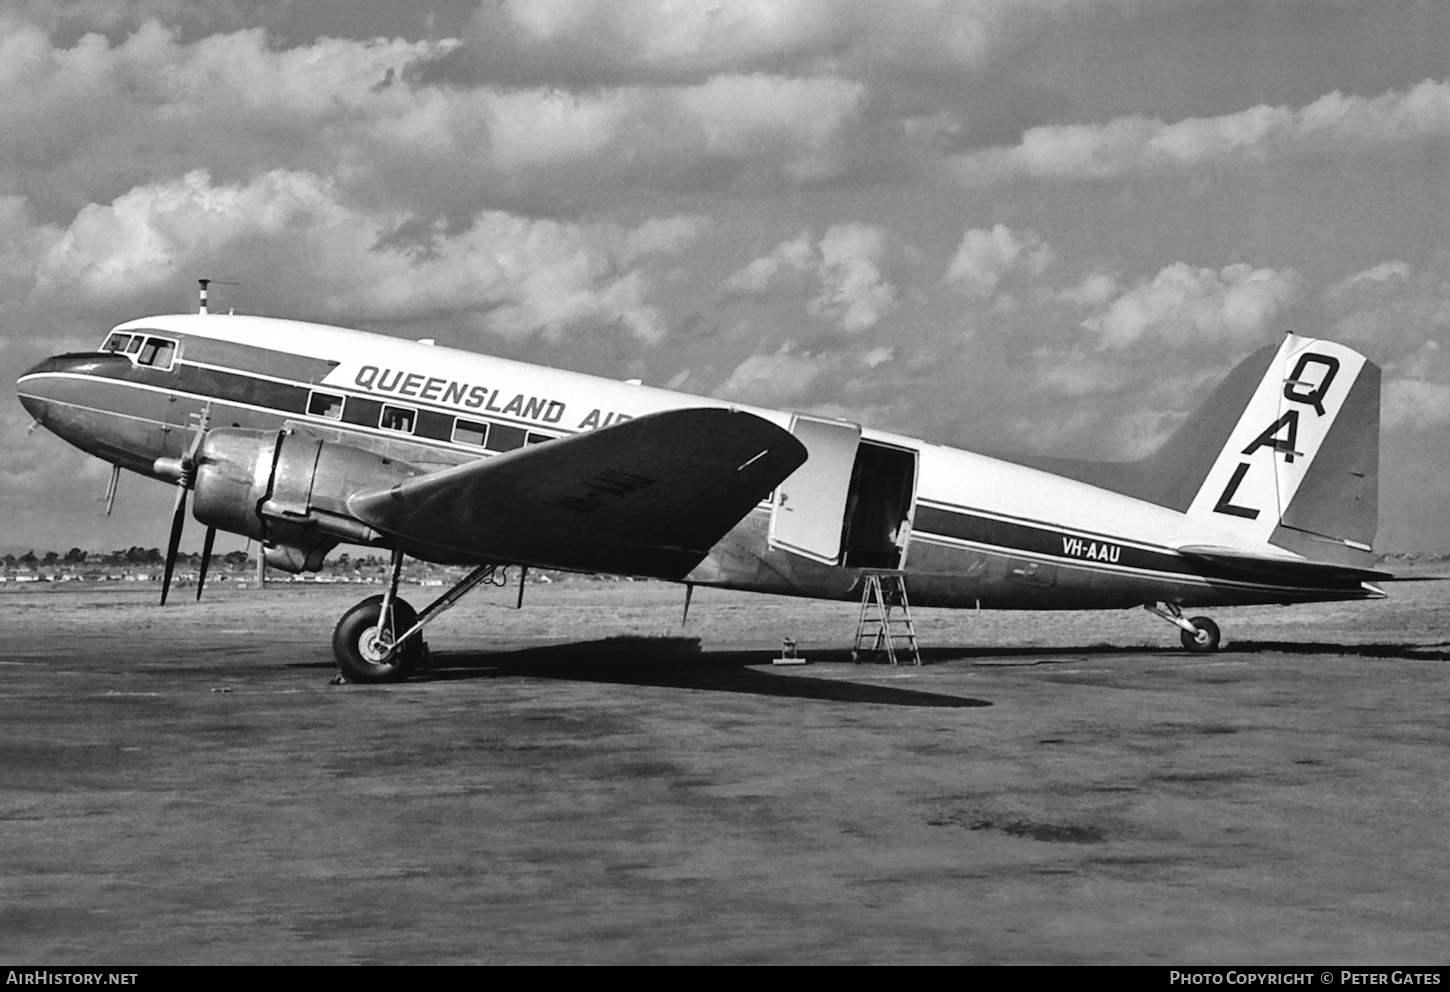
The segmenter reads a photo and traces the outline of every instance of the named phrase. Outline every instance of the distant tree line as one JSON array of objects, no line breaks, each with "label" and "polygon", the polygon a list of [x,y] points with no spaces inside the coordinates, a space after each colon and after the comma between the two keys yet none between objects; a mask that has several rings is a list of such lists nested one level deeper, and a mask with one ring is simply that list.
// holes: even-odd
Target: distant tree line
[{"label": "distant tree line", "polygon": [[[160,548],[131,547],[106,553],[91,553],[75,546],[62,555],[50,550],[39,557],[32,549],[19,556],[7,554],[0,558],[0,564],[7,568],[29,568],[58,566],[82,566],[88,564],[112,566],[160,566],[164,564],[164,556]],[[326,570],[353,571],[384,567],[389,561],[385,558],[372,555],[354,558],[345,552],[325,566]],[[215,560],[225,567],[242,568],[254,565],[256,558],[239,549],[220,556]],[[197,566],[202,556],[198,553],[190,554],[178,553],[178,561]]]}]

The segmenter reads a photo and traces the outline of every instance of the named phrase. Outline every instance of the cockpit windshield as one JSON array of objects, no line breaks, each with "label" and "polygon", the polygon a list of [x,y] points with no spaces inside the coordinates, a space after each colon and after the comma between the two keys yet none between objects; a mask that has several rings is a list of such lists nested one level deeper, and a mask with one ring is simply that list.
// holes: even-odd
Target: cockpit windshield
[{"label": "cockpit windshield", "polygon": [[171,369],[178,344],[174,340],[146,334],[134,334],[123,332],[112,332],[101,346],[101,351],[127,355],[135,364],[165,370]]},{"label": "cockpit windshield", "polygon": [[174,342],[168,340],[153,337],[148,339],[137,355],[137,364],[166,369],[171,368],[172,360],[176,346]]}]

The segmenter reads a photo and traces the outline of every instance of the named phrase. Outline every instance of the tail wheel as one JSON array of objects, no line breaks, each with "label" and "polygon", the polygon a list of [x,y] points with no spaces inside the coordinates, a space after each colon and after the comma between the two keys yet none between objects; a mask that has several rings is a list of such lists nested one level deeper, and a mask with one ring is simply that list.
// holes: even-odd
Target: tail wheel
[{"label": "tail wheel", "polygon": [[389,655],[386,650],[392,645],[393,631],[404,632],[418,621],[416,611],[402,599],[395,599],[393,603],[393,622],[390,629],[379,623],[383,597],[378,595],[364,600],[345,613],[334,630],[333,650],[341,672],[350,681],[361,683],[380,683],[402,681],[422,659],[425,649],[421,634],[412,637],[403,645]]},{"label": "tail wheel", "polygon": [[1198,631],[1197,637],[1185,630],[1181,632],[1181,638],[1184,648],[1191,652],[1208,653],[1218,650],[1221,638],[1220,630],[1216,623],[1207,617],[1194,617],[1189,621]]}]

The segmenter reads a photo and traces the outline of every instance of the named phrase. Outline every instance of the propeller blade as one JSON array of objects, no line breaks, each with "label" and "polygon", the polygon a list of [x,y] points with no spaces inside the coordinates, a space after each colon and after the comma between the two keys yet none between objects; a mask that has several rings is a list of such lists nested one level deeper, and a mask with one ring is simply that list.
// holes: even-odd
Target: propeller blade
[{"label": "propeller blade", "polygon": [[200,602],[209,563],[212,554],[216,531],[215,527],[209,526],[206,531],[198,578],[196,601]]},{"label": "propeller blade", "polygon": [[185,518],[187,488],[183,485],[178,485],[171,530],[166,554],[160,604],[165,606],[172,578]]},{"label": "propeller blade", "polygon": [[185,457],[187,463],[194,463],[198,452],[203,442],[209,426],[210,412],[210,402],[208,402],[198,416],[198,420],[194,437]]},{"label": "propeller blade", "polygon": [[118,463],[112,465],[108,486],[104,499],[106,506],[105,515],[109,517],[112,513],[116,496],[121,467]]},{"label": "propeller blade", "polygon": [[[195,484],[196,457],[202,445],[209,426],[211,404],[209,400],[197,416],[196,430],[189,447],[179,461],[180,475],[177,484],[177,495],[173,513],[172,526],[166,556],[160,602],[163,607],[167,600],[185,519],[187,491]],[[204,580],[205,558],[209,557],[214,531],[209,528],[201,576]],[[201,592],[199,581],[198,600]]]}]

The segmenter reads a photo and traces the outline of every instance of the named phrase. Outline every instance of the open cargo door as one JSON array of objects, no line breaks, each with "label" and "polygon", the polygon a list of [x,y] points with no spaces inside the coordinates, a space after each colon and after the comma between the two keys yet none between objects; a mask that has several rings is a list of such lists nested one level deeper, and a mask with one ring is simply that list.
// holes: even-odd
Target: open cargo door
[{"label": "open cargo door", "polygon": [[807,448],[808,460],[778,486],[773,507],[769,538],[769,544],[823,563],[836,564],[841,559],[843,527],[847,502],[861,431],[859,424],[794,415],[790,432]]}]

